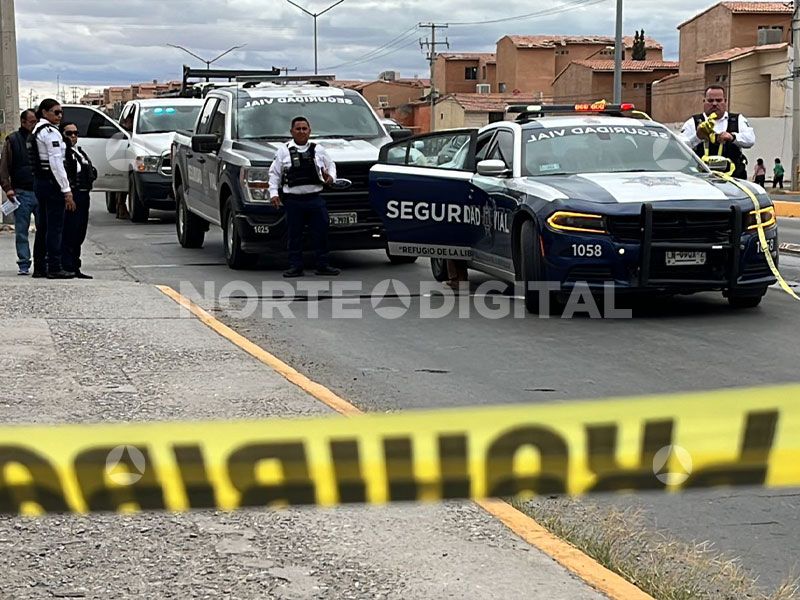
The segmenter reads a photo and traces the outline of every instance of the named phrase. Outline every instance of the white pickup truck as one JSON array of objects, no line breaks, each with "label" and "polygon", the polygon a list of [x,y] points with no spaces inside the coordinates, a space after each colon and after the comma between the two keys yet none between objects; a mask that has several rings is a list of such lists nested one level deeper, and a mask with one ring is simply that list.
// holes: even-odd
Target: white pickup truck
[{"label": "white pickup truck", "polygon": [[106,204],[109,212],[115,212],[118,194],[127,194],[131,219],[136,222],[146,222],[151,208],[173,210],[175,206],[171,183],[170,149],[175,130],[192,129],[202,104],[202,99],[156,98],[129,101],[124,107],[118,123],[95,107],[65,104],[63,122],[75,122],[79,131],[79,144],[89,155],[99,174],[93,190],[106,193]]}]

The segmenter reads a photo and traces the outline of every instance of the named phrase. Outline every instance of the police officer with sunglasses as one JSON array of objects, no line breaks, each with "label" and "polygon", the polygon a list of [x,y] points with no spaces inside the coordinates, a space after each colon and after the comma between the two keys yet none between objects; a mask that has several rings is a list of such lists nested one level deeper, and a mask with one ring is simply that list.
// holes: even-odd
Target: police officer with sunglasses
[{"label": "police officer with sunglasses", "polygon": [[39,203],[40,224],[38,222],[34,250],[34,277],[47,277],[53,279],[68,279],[74,277],[74,272],[63,270],[61,258],[61,250],[65,211],[75,211],[76,207],[64,163],[66,147],[59,128],[63,113],[61,105],[55,99],[44,99],[39,106],[35,114],[39,120],[28,140],[28,152],[34,175],[34,190]]}]

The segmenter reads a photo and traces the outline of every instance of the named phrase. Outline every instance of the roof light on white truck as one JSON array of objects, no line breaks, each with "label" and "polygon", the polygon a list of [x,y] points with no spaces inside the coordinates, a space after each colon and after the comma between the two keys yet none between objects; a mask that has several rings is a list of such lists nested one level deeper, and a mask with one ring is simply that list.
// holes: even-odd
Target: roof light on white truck
[{"label": "roof light on white truck", "polygon": [[240,172],[240,178],[245,197],[244,200],[250,203],[270,203],[269,186],[269,167],[243,167]]}]

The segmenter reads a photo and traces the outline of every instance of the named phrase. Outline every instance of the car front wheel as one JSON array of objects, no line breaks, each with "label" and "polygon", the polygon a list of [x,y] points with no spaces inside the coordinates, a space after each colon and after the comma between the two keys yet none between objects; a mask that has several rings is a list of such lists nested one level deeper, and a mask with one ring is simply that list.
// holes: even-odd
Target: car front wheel
[{"label": "car front wheel", "polygon": [[728,299],[729,304],[732,308],[739,309],[755,308],[759,305],[763,297],[767,293],[767,288],[763,288],[754,294],[738,294],[734,292],[729,292]]},{"label": "car front wheel", "polygon": [[148,221],[149,217],[149,209],[139,194],[133,178],[131,178],[130,183],[128,196],[129,210],[131,221],[138,223],[144,223]]},{"label": "car front wheel", "polygon": [[439,282],[445,282],[448,278],[448,274],[446,260],[439,258],[431,258],[430,261],[432,274],[435,280]]},{"label": "car front wheel", "polygon": [[[540,314],[545,308],[549,314],[557,310],[559,301],[557,291],[544,290],[535,284],[546,284],[544,267],[540,249],[539,233],[535,223],[531,220],[527,220],[522,225],[518,247],[518,269],[517,278],[524,286],[524,301],[527,312],[534,314]],[[543,296],[548,302],[549,306],[543,306],[541,300]]]}]

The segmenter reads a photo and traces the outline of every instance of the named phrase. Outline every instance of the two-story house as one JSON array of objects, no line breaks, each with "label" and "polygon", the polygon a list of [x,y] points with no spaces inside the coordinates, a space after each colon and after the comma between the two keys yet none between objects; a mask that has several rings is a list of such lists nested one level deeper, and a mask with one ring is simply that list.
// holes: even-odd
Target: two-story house
[{"label": "two-story house", "polygon": [[[553,83],[556,77],[560,73],[573,61],[597,60],[613,60],[615,39],[610,36],[538,35],[507,35],[499,40],[496,47],[497,77],[497,93],[520,93],[530,96],[546,99],[551,99],[553,95]],[[651,38],[645,37],[646,61],[663,61],[663,50],[661,45]],[[626,59],[630,57],[634,40],[632,36],[625,36],[624,41]]]},{"label": "two-story house", "polygon": [[753,116],[773,116],[776,111],[782,114],[785,90],[784,80],[789,74],[788,45],[791,41],[792,3],[723,1],[711,6],[678,26],[680,37],[680,63],[679,72],[654,83],[652,87],[652,116],[659,121],[670,122],[682,121],[702,108],[702,95],[708,85],[717,84],[726,87],[730,110]]}]

